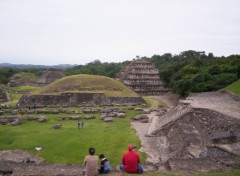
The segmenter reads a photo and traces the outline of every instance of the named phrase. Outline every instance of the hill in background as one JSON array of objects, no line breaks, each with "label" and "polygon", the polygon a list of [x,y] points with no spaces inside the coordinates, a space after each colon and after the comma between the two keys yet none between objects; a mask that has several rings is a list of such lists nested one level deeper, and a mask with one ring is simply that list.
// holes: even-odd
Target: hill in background
[{"label": "hill in background", "polygon": [[24,64],[16,64],[4,63],[0,63],[0,68],[8,67],[9,68],[13,68],[26,69],[31,68],[40,69],[38,68],[47,69],[51,68],[60,69],[66,69],[70,67],[76,66],[76,63],[75,65],[67,64],[62,64],[49,66],[45,65],[40,65]]}]

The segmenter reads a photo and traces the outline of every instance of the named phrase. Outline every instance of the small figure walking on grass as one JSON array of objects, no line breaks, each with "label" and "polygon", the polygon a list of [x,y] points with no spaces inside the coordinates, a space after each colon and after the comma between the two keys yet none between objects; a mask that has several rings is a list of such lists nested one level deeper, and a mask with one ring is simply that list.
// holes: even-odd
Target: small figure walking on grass
[{"label": "small figure walking on grass", "polygon": [[81,124],[82,128],[84,128],[84,122],[83,120]]},{"label": "small figure walking on grass", "polygon": [[79,120],[78,122],[78,130],[80,127],[81,122]]}]

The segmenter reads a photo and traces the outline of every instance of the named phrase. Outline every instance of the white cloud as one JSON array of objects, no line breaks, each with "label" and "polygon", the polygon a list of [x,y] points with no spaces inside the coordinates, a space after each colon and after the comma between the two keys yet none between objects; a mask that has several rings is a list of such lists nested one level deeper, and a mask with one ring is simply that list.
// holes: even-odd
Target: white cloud
[{"label": "white cloud", "polygon": [[212,52],[216,55],[222,55],[239,54],[240,42],[240,12],[239,8],[240,4],[240,0],[172,0],[168,1],[162,0],[92,0],[20,0],[0,0],[0,62],[19,63],[44,64],[50,65],[63,63],[76,64],[84,64],[92,61],[96,59],[106,62],[118,62],[126,60],[130,60],[137,55],[150,57],[155,54],[163,54],[167,52],[177,54],[182,51],[191,49]]}]

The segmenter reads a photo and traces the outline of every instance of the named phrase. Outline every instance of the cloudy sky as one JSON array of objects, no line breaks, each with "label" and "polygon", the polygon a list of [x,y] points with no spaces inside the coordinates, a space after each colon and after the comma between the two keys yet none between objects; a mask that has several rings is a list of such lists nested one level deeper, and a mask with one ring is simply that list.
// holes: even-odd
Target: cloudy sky
[{"label": "cloudy sky", "polygon": [[85,64],[97,60],[104,62],[120,62],[133,59],[137,55],[150,57],[155,54],[161,55],[165,53],[179,54],[180,52],[188,50],[204,51],[207,53],[211,52],[216,56],[227,56],[233,54],[240,54],[240,0],[0,0],[0,63],[27,64],[42,64],[46,65],[65,64]]}]

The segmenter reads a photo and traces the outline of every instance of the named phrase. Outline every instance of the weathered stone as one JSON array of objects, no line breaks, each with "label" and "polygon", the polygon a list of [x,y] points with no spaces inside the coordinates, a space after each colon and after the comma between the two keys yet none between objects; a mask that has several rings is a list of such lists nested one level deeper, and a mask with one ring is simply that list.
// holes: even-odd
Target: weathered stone
[{"label": "weathered stone", "polygon": [[67,118],[65,117],[57,117],[57,120],[59,121],[63,121]]},{"label": "weathered stone", "polygon": [[118,117],[122,118],[126,117],[125,113],[118,113],[117,116]]},{"label": "weathered stone", "polygon": [[72,110],[66,110],[66,112],[64,113],[69,114],[73,114],[75,112]]},{"label": "weathered stone", "polygon": [[11,114],[14,115],[18,114],[18,111],[17,110],[13,110],[12,109]]},{"label": "weathered stone", "polygon": [[19,119],[16,120],[10,123],[10,125],[14,126],[18,125],[22,125],[22,121]]},{"label": "weathered stone", "polygon": [[62,126],[62,124],[54,124],[53,127],[55,129],[60,129]]},{"label": "weathered stone", "polygon": [[20,117],[16,116],[3,116],[1,117],[0,118],[0,124],[2,125],[6,125],[10,124],[11,126],[12,122],[14,124],[15,122],[17,126],[17,122],[22,120],[20,120]]},{"label": "weathered stone", "polygon": [[0,111],[0,115],[3,115],[4,113],[4,111]]},{"label": "weathered stone", "polygon": [[69,116],[68,119],[71,120],[80,120],[81,118],[81,116]]},{"label": "weathered stone", "polygon": [[113,122],[113,118],[111,117],[105,117],[103,121],[106,122]]},{"label": "weathered stone", "polygon": [[23,114],[22,115],[27,113],[27,111],[25,110],[19,110],[19,114]]},{"label": "weathered stone", "polygon": [[133,117],[132,116],[132,120],[140,120],[140,115],[138,115]]},{"label": "weathered stone", "polygon": [[28,114],[35,114],[36,111],[32,110],[28,110],[27,113]]},{"label": "weathered stone", "polygon": [[38,117],[34,116],[27,116],[23,119],[30,121],[37,121]]},{"label": "weathered stone", "polygon": [[0,175],[11,175],[13,173],[13,169],[5,166],[0,166]]},{"label": "weathered stone", "polygon": [[90,116],[86,115],[85,117],[84,115],[84,119],[88,120],[97,118],[94,116]]},{"label": "weathered stone", "polygon": [[81,110],[85,113],[92,113],[92,109],[83,109]]},{"label": "weathered stone", "polygon": [[125,113],[126,111],[126,110],[121,108],[117,110],[119,111],[117,112],[121,113]]},{"label": "weathered stone", "polygon": [[132,106],[128,108],[128,110],[132,110],[136,109]]},{"label": "weathered stone", "polygon": [[34,102],[37,102],[36,106],[47,105],[45,106],[54,105],[58,105],[63,107],[72,106],[77,106],[82,105],[86,106],[86,104],[91,104],[91,106],[100,105],[113,105],[117,103],[120,104],[129,104],[136,103],[138,104],[145,103],[144,99],[141,97],[107,97],[102,93],[62,93],[59,95],[23,95],[22,97],[17,104],[17,106],[26,107]]},{"label": "weathered stone", "polygon": [[135,108],[136,111],[144,111],[144,109],[142,108]]},{"label": "weathered stone", "polygon": [[150,114],[151,112],[151,110],[149,109],[144,109],[143,112],[145,114]]},{"label": "weathered stone", "polygon": [[39,116],[37,119],[38,122],[47,122],[48,120],[49,119],[44,116]]},{"label": "weathered stone", "polygon": [[8,99],[7,95],[5,91],[1,86],[0,88],[0,102],[7,102],[8,100]]},{"label": "weathered stone", "polygon": [[59,111],[57,110],[52,110],[51,109],[50,114],[59,114]]},{"label": "weathered stone", "polygon": [[144,123],[148,123],[149,121],[149,119],[140,119],[140,122]]}]

